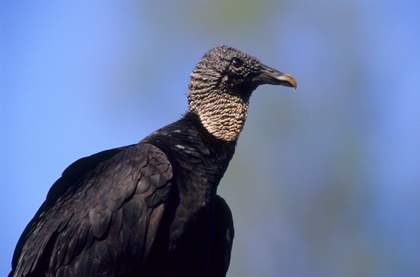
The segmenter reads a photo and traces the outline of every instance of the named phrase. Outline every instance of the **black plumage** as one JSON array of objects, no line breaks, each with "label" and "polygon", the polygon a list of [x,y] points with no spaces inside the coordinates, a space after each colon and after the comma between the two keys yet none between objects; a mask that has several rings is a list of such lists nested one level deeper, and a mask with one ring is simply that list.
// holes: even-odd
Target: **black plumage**
[{"label": "black plumage", "polygon": [[10,276],[225,276],[229,264],[234,232],[231,212],[224,200],[216,194],[217,187],[234,153],[236,142],[247,116],[249,96],[260,84],[274,84],[297,87],[293,77],[263,65],[255,58],[229,47],[221,46],[210,50],[197,65],[191,76],[188,95],[189,109],[181,119],[151,134],[137,144],[105,151],[80,159],[67,168],[49,191],[47,198],[22,234],[14,254]]}]

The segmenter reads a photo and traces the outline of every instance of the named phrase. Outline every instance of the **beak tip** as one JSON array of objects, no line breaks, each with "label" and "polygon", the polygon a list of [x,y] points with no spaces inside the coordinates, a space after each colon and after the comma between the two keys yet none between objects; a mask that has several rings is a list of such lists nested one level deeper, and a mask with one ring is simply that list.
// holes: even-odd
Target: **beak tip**
[{"label": "beak tip", "polygon": [[295,78],[291,75],[290,74],[286,74],[284,73],[278,77],[279,80],[286,83],[287,85],[285,86],[288,86],[293,87],[296,92],[297,86],[297,82]]}]

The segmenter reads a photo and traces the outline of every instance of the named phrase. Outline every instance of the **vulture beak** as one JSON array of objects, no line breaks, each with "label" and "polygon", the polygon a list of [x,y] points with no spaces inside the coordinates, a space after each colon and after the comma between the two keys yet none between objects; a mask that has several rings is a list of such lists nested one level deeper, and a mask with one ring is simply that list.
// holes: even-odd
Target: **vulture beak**
[{"label": "vulture beak", "polygon": [[262,84],[282,85],[283,86],[292,87],[296,90],[297,86],[297,82],[293,76],[289,74],[283,73],[279,71],[265,65],[261,65],[261,69],[260,72],[256,78],[256,81]]}]

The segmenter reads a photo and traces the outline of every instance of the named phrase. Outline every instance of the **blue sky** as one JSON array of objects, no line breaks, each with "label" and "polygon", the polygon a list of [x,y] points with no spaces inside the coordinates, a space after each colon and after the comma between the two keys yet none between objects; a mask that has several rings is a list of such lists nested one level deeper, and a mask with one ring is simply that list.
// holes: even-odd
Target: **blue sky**
[{"label": "blue sky", "polygon": [[420,80],[417,75],[420,71],[420,6],[416,1],[260,1],[230,1],[148,3],[143,1],[62,3],[50,1],[41,3],[5,2],[1,10],[0,102],[1,182],[1,229],[0,276],[8,273],[13,250],[21,233],[45,198],[49,188],[67,166],[79,158],[107,149],[135,143],[156,129],[174,121],[188,109],[185,96],[190,73],[201,56],[214,45],[227,44],[260,58],[263,63],[295,76],[299,84],[298,90],[268,86],[260,87],[252,98],[249,118],[239,141],[238,150],[218,191],[232,207],[237,231],[229,276],[414,276],[420,274],[420,200]]}]

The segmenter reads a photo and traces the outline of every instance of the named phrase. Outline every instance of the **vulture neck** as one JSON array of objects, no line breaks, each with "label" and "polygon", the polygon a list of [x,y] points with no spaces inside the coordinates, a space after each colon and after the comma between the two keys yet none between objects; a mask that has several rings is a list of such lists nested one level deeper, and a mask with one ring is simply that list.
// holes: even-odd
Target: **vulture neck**
[{"label": "vulture neck", "polygon": [[214,83],[206,84],[209,86],[203,86],[202,82],[200,87],[195,87],[192,80],[190,83],[190,90],[188,94],[189,107],[188,111],[198,115],[203,126],[208,132],[218,139],[230,142],[238,139],[239,135],[242,130],[248,114],[248,110],[249,102],[238,94],[234,93],[228,93],[226,90],[215,87]]}]

